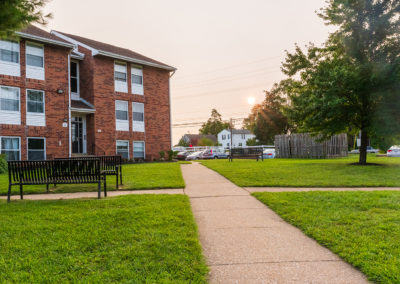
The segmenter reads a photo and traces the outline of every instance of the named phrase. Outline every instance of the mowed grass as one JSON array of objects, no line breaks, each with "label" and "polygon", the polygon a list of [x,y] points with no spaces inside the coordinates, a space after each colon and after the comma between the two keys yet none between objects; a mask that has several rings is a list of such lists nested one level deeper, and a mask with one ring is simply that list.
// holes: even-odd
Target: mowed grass
[{"label": "mowed grass", "polygon": [[117,283],[206,283],[206,276],[208,269],[205,264],[197,237],[197,232],[187,196],[181,195],[132,195],[98,200],[30,201],[19,201],[8,204],[0,200],[0,276],[1,282],[16,283]]},{"label": "mowed grass", "polygon": [[[123,165],[123,185],[118,189],[122,190],[145,189],[172,188],[181,188],[185,187],[185,185],[181,172],[179,163],[143,163],[141,164],[135,164]],[[50,193],[63,193],[82,192],[97,191],[97,184],[83,184],[63,185],[59,184],[56,187],[50,186]],[[46,193],[46,185],[35,185],[33,186],[24,186],[23,189],[25,194]],[[0,174],[0,195],[6,195],[8,190],[8,174]],[[107,179],[107,190],[116,190],[116,183],[115,176],[109,176]],[[19,186],[12,186],[12,194],[19,194]]]},{"label": "mowed grass", "polygon": [[352,155],[346,158],[328,159],[271,159],[257,162],[256,160],[234,160],[232,163],[227,160],[210,160],[202,161],[201,163],[211,169],[216,171],[238,185],[244,187],[348,187],[376,187],[380,186],[387,187],[400,187],[400,158],[375,157],[374,155],[368,155],[368,162],[380,164],[376,165],[359,166],[350,164],[358,161],[358,155]]},{"label": "mowed grass", "polygon": [[372,281],[379,283],[400,283],[400,192],[394,191],[352,192],[317,192],[252,193],[254,196],[267,205],[284,219],[299,228],[305,233],[340,256],[349,263],[363,272]]}]

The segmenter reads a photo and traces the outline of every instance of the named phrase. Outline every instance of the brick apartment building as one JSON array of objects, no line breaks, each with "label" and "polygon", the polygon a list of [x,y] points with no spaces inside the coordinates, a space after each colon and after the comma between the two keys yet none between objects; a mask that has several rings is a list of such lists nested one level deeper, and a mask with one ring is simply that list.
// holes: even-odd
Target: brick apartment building
[{"label": "brick apartment building", "polygon": [[32,160],[79,155],[110,155],[119,154],[128,159],[142,159],[151,160],[158,157],[158,151],[171,149],[171,125],[169,79],[176,69],[172,67],[129,50],[74,35],[53,31],[49,33],[34,26],[30,26],[26,29],[16,33],[17,37],[10,40],[0,40],[0,150],[10,160]]}]

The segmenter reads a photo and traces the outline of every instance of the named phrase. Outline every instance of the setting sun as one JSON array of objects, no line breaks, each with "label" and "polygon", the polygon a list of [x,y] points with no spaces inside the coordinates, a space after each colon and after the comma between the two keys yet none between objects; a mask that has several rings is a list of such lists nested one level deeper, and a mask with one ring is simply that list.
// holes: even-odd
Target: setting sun
[{"label": "setting sun", "polygon": [[251,105],[255,104],[255,98],[253,97],[248,97],[247,100],[248,104]]}]

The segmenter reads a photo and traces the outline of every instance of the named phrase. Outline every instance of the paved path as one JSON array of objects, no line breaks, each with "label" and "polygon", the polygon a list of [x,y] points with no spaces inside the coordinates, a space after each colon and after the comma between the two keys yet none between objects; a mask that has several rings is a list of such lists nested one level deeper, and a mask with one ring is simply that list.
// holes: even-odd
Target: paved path
[{"label": "paved path", "polygon": [[331,252],[303,234],[301,231],[285,222],[276,214],[263,204],[251,196],[249,192],[235,185],[217,173],[197,163],[189,165],[181,165],[183,174],[186,184],[185,192],[190,198],[193,212],[198,225],[200,238],[204,254],[210,267],[210,283],[338,283],[367,283],[366,278],[358,271]]},{"label": "paved path", "polygon": [[251,193],[254,192],[295,192],[318,191],[400,191],[400,188],[396,187],[341,187],[335,188],[337,187],[327,188],[329,187],[321,188],[312,188],[290,187],[245,187],[247,188],[243,188]]},{"label": "paved path", "polygon": [[[66,199],[89,198],[97,198],[97,192],[77,192],[75,193],[69,193],[35,194],[25,194],[23,199],[30,200],[57,200]],[[156,189],[152,190],[134,190],[128,191],[130,190],[122,191],[107,191],[107,195],[108,197],[124,195],[139,194],[184,194],[183,189]],[[15,199],[20,199],[19,195],[14,195],[10,198]],[[7,196],[0,196],[0,199],[7,199]],[[103,192],[102,195],[103,197]]]}]

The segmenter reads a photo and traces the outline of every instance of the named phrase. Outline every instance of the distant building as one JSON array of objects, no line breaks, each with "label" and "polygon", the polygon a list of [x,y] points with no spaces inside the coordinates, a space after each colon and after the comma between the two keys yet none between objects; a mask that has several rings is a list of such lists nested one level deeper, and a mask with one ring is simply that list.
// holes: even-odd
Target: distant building
[{"label": "distant building", "polygon": [[217,137],[214,135],[195,134],[186,134],[181,138],[190,146],[198,146],[199,141],[203,138],[205,138],[210,139],[215,145],[217,142]]},{"label": "distant building", "polygon": [[[241,129],[233,129],[232,139],[231,141],[231,131],[227,129],[225,129],[218,133],[218,143],[222,145],[224,148],[228,148],[232,146],[235,147],[239,147],[246,146],[246,142],[250,139],[255,138],[255,135],[250,132],[249,130]],[[232,140],[232,145],[231,146],[231,142]]]}]

